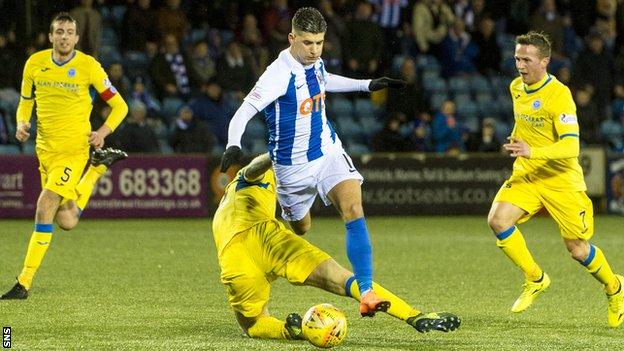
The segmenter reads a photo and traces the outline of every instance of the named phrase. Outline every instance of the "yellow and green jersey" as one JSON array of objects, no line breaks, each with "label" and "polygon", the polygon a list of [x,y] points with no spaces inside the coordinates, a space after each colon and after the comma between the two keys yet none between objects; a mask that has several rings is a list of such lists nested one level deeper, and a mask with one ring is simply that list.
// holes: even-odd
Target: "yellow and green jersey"
[{"label": "yellow and green jersey", "polygon": [[[99,63],[93,57],[78,51],[74,51],[74,57],[62,64],[56,63],[52,56],[52,48],[32,54],[25,64],[21,89],[21,99],[20,104],[26,100],[34,100],[36,104],[37,128],[37,148],[44,151],[71,152],[88,148],[88,136],[91,131],[90,120],[90,115],[96,93],[106,102],[118,93],[109,80],[106,73]],[[26,122],[30,119],[30,109],[24,109],[25,113],[18,113],[18,120]]]},{"label": "yellow and green jersey", "polygon": [[234,236],[260,223],[268,221],[275,220],[276,206],[276,194],[275,177],[273,171],[270,169],[259,179],[252,181],[245,179],[244,174],[246,168],[242,168],[237,174],[234,180],[227,185],[224,195],[214,216],[212,225],[214,238],[219,256]]},{"label": "yellow and green jersey", "polygon": [[[512,137],[526,142],[534,150],[550,146],[565,138],[579,138],[579,127],[576,114],[576,107],[569,89],[549,73],[542,80],[529,86],[523,83],[520,76],[510,83],[510,92],[512,97],[515,123],[512,133]],[[514,163],[512,176],[527,177],[530,181],[550,189],[572,191],[585,191],[586,187],[578,157],[558,158],[539,157],[532,152],[532,158],[518,157]]]}]

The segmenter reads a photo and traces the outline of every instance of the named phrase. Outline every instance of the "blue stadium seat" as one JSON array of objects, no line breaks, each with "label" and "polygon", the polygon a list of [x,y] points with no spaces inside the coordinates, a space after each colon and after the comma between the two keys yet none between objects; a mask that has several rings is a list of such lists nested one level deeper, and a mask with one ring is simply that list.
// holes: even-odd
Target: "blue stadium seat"
[{"label": "blue stadium seat", "polygon": [[20,154],[20,150],[19,146],[15,145],[0,145],[0,154],[11,155]]},{"label": "blue stadium seat", "polygon": [[123,19],[124,16],[127,9],[127,6],[123,5],[116,5],[111,8],[111,10],[110,15],[116,26],[121,26]]},{"label": "blue stadium seat", "polygon": [[624,116],[624,100],[622,99],[614,99],[612,103],[612,111],[614,117],[615,115],[616,119],[618,116]]},{"label": "blue stadium seat", "polygon": [[145,77],[147,74],[149,66],[149,59],[145,53],[137,51],[129,51],[124,54],[123,67],[124,65],[125,74],[131,79],[141,76]]},{"label": "blue stadium seat", "polygon": [[440,79],[440,72],[435,70],[425,70],[421,72],[421,77],[423,81],[428,80],[435,80]]},{"label": "blue stadium seat", "polygon": [[110,46],[117,46],[119,43],[119,41],[117,33],[114,28],[105,25],[102,29],[101,40],[101,45]]},{"label": "blue stadium seat", "polygon": [[[23,144],[22,153],[28,155],[34,155],[35,153],[35,143],[33,140],[29,140],[29,141]],[[31,130],[31,135],[37,134]]]},{"label": "blue stadium seat", "polygon": [[172,97],[167,97],[163,99],[162,112],[163,116],[168,120],[172,120],[177,114],[177,113],[180,108],[184,103],[184,101],[178,98]]},{"label": "blue stadium seat", "polygon": [[428,93],[437,94],[448,94],[448,87],[446,81],[438,76],[432,77],[434,76],[428,76],[426,80],[423,76],[423,87]]},{"label": "blue stadium seat", "polygon": [[499,95],[497,100],[496,101],[498,109],[498,114],[505,117],[505,119],[511,119],[513,115],[513,103],[511,99],[511,97],[508,92],[507,94],[503,94]]},{"label": "blue stadium seat", "polygon": [[214,157],[218,157],[220,158],[225,149],[224,146],[223,146],[219,144],[215,144],[212,148],[211,152],[209,153]]},{"label": "blue stadium seat", "polygon": [[264,122],[257,118],[253,118],[247,125],[245,130],[244,137],[245,138],[258,139],[262,139],[266,144],[267,134],[267,128]]},{"label": "blue stadium seat", "polygon": [[348,116],[350,119],[354,114],[354,107],[351,101],[343,98],[334,98],[326,105],[330,111],[332,115]]},{"label": "blue stadium seat", "polygon": [[479,130],[480,128],[480,123],[481,125],[480,118],[476,115],[466,115],[468,116],[464,116],[464,124],[471,132],[475,132]]},{"label": "blue stadium seat", "polygon": [[365,154],[371,153],[371,151],[368,146],[364,145],[366,144],[351,142],[353,143],[348,143],[347,148],[348,153],[352,156],[359,156]]},{"label": "blue stadium seat", "polygon": [[428,70],[435,70],[439,72],[441,68],[439,63],[435,56],[429,55],[419,55],[416,60],[417,68],[418,68],[423,71]]},{"label": "blue stadium seat", "polygon": [[375,117],[377,113],[376,109],[374,105],[370,99],[356,99],[354,104],[355,108],[355,115],[359,118],[373,116],[371,117]]},{"label": "blue stadium seat", "polygon": [[161,153],[167,155],[172,154],[175,152],[169,144],[169,141],[165,138],[159,138],[158,140],[160,151]]},{"label": "blue stadium seat", "polygon": [[488,100],[490,101],[480,101],[479,104],[479,111],[482,117],[497,117],[499,114],[499,108],[497,102],[493,100]]},{"label": "blue stadium seat", "polygon": [[460,94],[456,94],[453,100],[454,100],[455,104],[459,106],[460,105],[464,105],[469,103],[473,103],[473,100],[470,94],[464,93]]},{"label": "blue stadium seat", "polygon": [[489,82],[485,77],[481,76],[473,76],[470,82],[472,92],[475,94],[490,93],[492,90],[491,86]]},{"label": "blue stadium seat", "polygon": [[254,154],[261,154],[267,152],[267,143],[264,139],[254,139],[250,148],[251,153]]},{"label": "blue stadium seat", "polygon": [[439,110],[442,105],[443,102],[449,99],[448,95],[445,93],[433,93],[430,99],[430,104],[431,108],[435,111]]},{"label": "blue stadium seat", "polygon": [[468,101],[464,101],[461,103],[457,103],[456,101],[456,110],[458,115],[465,119],[473,117],[478,116],[479,107],[476,103],[470,100],[466,100]]},{"label": "blue stadium seat", "polygon": [[505,76],[494,76],[489,80],[491,80],[491,84],[494,91],[497,92],[503,93],[507,95],[509,95],[509,86],[511,82],[512,78]]},{"label": "blue stadium seat", "polygon": [[100,48],[99,56],[99,60],[103,67],[107,67],[111,64],[117,62],[122,62],[122,57],[119,51],[116,46],[102,45]]},{"label": "blue stadium seat", "polygon": [[493,101],[494,100],[491,94],[489,92],[487,93],[480,93],[476,95],[476,100],[478,103],[489,102]]},{"label": "blue stadium seat", "polygon": [[455,94],[462,93],[470,93],[470,83],[468,78],[464,77],[451,77],[449,80],[449,85],[451,92]]},{"label": "blue stadium seat", "polygon": [[364,134],[368,137],[371,137],[383,128],[383,123],[378,120],[377,118],[373,117],[367,117],[365,118],[360,118],[359,120],[359,124],[360,124]]},{"label": "blue stadium seat", "polygon": [[510,124],[509,124],[503,120],[499,119],[497,119],[496,124],[496,130],[495,135],[497,139],[501,142],[501,144],[506,142],[507,141],[507,137],[509,136],[511,132],[511,128]]}]

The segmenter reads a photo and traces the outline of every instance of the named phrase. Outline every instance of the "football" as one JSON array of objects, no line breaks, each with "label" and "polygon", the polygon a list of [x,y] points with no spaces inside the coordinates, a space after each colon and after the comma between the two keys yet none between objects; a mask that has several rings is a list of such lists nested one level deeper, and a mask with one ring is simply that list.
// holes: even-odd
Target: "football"
[{"label": "football", "polygon": [[347,322],[346,317],[342,311],[331,305],[326,303],[313,306],[305,313],[302,323],[302,329],[303,335],[309,342],[318,347],[325,348],[331,348],[341,343],[345,338],[347,334]]}]

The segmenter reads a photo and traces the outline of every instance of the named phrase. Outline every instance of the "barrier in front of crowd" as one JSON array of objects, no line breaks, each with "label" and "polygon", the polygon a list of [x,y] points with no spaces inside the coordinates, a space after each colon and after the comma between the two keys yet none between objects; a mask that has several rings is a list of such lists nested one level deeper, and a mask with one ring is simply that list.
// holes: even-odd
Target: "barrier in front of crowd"
[{"label": "barrier in front of crowd", "polygon": [[[429,154],[374,154],[353,158],[354,165],[365,178],[362,195],[367,215],[454,215],[467,214],[486,215],[496,192],[511,172],[513,158],[498,154],[471,154],[454,157]],[[87,208],[83,214],[85,218],[207,217],[214,213],[225,187],[236,174],[237,168],[231,168],[227,174],[220,173],[218,159],[197,155],[177,155],[157,156],[134,155],[117,164],[99,180]],[[0,218],[33,218],[38,195],[41,189],[37,161],[34,156],[18,156],[0,155]],[[586,148],[580,158],[584,171],[589,195],[595,198],[606,197],[609,212],[624,214],[624,161],[620,158],[606,158],[602,148]],[[335,210],[317,201],[312,210],[313,214],[336,214]]]}]

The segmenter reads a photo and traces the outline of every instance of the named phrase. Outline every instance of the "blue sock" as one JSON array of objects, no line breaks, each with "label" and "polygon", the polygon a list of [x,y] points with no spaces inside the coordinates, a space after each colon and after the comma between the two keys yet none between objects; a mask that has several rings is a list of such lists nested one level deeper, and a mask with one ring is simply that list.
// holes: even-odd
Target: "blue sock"
[{"label": "blue sock", "polygon": [[372,264],[372,249],[369,236],[364,216],[346,223],[346,247],[347,255],[351,265],[362,297],[365,292],[372,289],[372,275],[373,271]]}]

